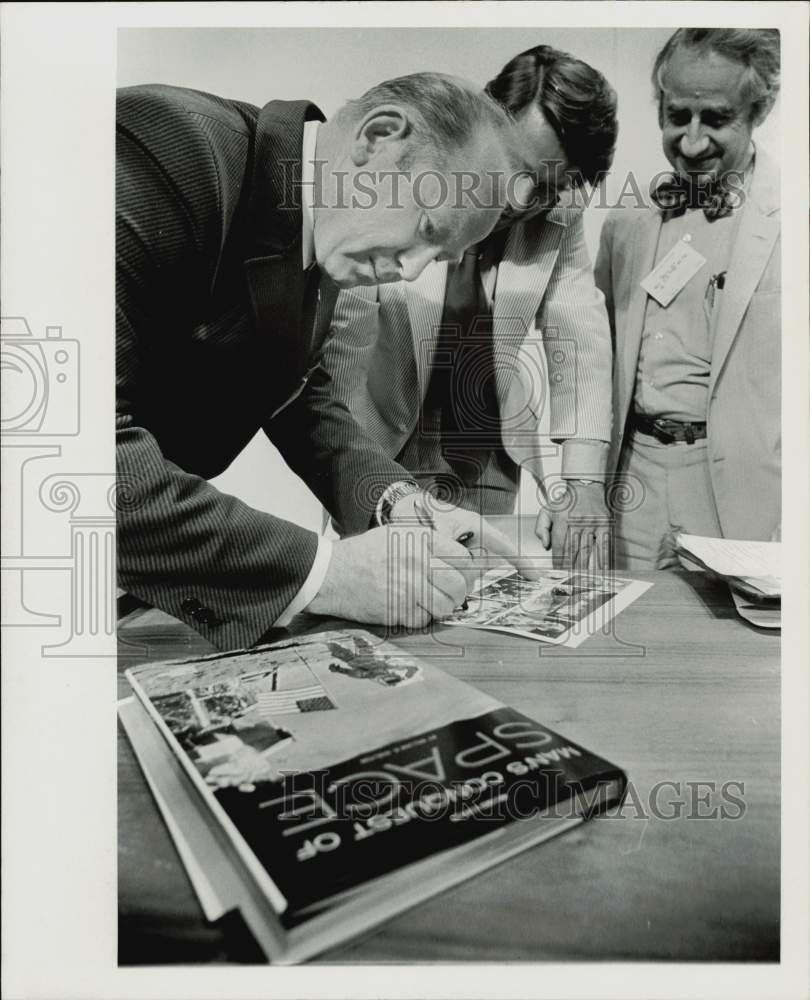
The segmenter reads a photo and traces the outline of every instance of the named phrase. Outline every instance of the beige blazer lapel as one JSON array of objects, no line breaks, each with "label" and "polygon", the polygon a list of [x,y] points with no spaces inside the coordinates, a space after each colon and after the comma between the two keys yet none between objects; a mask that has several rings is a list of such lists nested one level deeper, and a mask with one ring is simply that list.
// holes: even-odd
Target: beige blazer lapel
[{"label": "beige blazer lapel", "polygon": [[621,440],[627,416],[633,397],[648,294],[640,287],[640,283],[653,267],[662,223],[662,214],[656,207],[643,212],[632,231],[629,253],[629,293],[626,313],[623,318],[617,310],[617,339],[615,360],[616,372],[615,381],[617,389],[617,410],[614,421],[614,438]]},{"label": "beige blazer lapel", "polygon": [[710,397],[740,327],[743,318],[769,259],[780,231],[778,178],[773,165],[764,154],[757,154],[757,161],[746,203],[743,207],[728,266],[728,277],[724,289],[718,294],[719,302],[713,333],[712,367],[709,388]]},{"label": "beige blazer lapel", "polygon": [[413,282],[405,283],[405,298],[409,317],[413,351],[416,364],[419,392],[419,403],[420,407],[426,393],[434,355],[438,331],[441,321],[444,303],[447,275],[447,262],[434,262],[426,267],[418,278]]},{"label": "beige blazer lapel", "polygon": [[535,320],[557,259],[560,243],[566,223],[547,218],[515,225],[510,232],[502,259],[498,267],[493,310],[493,357],[495,366],[497,394],[501,408],[505,406],[513,374],[517,369],[515,359],[528,332],[534,328]]}]

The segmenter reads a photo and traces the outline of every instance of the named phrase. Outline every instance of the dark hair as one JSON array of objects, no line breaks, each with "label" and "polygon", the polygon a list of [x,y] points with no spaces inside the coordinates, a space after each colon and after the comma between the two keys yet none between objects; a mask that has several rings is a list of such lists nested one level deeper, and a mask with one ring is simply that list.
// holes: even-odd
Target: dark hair
[{"label": "dark hair", "polygon": [[509,120],[501,108],[486,95],[461,78],[435,72],[420,72],[392,79],[378,84],[356,99],[348,101],[339,113],[357,120],[382,104],[402,104],[416,113],[413,120],[413,135],[419,146],[426,145],[445,153],[463,148],[483,127],[500,131],[508,128]]},{"label": "dark hair", "polygon": [[581,186],[584,182],[595,183],[609,170],[613,159],[618,129],[615,92],[602,74],[584,62],[550,46],[539,45],[514,57],[486,87],[486,91],[514,117],[518,115],[533,103],[538,106],[557,136],[566,155],[568,171],[573,186]]},{"label": "dark hair", "polygon": [[679,48],[688,48],[702,54],[713,52],[729,60],[743,65],[747,71],[743,85],[743,93],[750,105],[752,122],[760,123],[772,109],[779,91],[780,55],[780,38],[778,29],[746,29],[680,28],[670,37],[656,58],[652,73],[652,81],[660,119],[663,75],[674,52]]}]

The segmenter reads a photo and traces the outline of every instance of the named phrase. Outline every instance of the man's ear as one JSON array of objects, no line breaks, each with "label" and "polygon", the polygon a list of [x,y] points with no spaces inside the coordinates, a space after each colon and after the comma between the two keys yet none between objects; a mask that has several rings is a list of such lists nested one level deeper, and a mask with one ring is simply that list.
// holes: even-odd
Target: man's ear
[{"label": "man's ear", "polygon": [[775,102],[767,103],[763,102],[758,106],[752,106],[750,117],[750,122],[753,129],[760,127],[767,117]]},{"label": "man's ear", "polygon": [[663,91],[659,93],[659,97],[657,111],[657,118],[659,129],[663,130],[664,122],[664,96]]},{"label": "man's ear", "polygon": [[408,113],[404,108],[396,105],[381,105],[366,114],[356,127],[351,150],[352,160],[355,166],[364,166],[378,153],[387,146],[402,142],[412,133],[412,123]]}]

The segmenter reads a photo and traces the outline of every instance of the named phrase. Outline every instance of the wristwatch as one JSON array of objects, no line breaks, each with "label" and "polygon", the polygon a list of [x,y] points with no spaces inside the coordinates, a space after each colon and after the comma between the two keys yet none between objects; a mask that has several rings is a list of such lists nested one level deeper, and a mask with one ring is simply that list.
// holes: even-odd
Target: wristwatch
[{"label": "wristwatch", "polygon": [[375,514],[377,525],[385,525],[390,523],[394,508],[399,501],[412,494],[423,492],[415,481],[398,481],[386,488],[379,500]]}]

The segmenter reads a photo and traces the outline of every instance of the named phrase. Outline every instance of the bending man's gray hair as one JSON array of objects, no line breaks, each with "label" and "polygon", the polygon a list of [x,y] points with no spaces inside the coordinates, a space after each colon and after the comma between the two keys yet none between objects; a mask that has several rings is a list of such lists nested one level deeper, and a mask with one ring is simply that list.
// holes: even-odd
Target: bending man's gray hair
[{"label": "bending man's gray hair", "polygon": [[338,112],[339,117],[349,121],[358,121],[375,108],[387,104],[400,104],[413,112],[413,136],[417,146],[427,145],[439,151],[452,152],[464,147],[484,127],[500,132],[509,128],[510,120],[506,112],[491,98],[461,78],[441,73],[422,72],[391,79],[374,86],[359,98],[348,101]]},{"label": "bending man's gray hair", "polygon": [[746,68],[743,93],[751,108],[751,121],[759,125],[772,109],[779,92],[780,56],[780,42],[779,31],[775,29],[732,29],[680,28],[670,37],[656,58],[652,73],[652,80],[660,118],[664,75],[673,53],[678,49],[685,48],[701,53],[713,52]]}]

